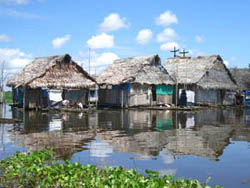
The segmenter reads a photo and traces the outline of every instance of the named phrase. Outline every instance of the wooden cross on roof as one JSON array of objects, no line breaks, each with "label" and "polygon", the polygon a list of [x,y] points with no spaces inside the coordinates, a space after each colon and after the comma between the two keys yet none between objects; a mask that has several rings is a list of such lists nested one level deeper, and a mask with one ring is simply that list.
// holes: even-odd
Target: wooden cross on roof
[{"label": "wooden cross on roof", "polygon": [[174,57],[176,57],[176,52],[178,52],[180,50],[175,48],[177,47],[174,46],[174,50],[173,50],[169,52],[174,53]]},{"label": "wooden cross on roof", "polygon": [[183,56],[184,58],[186,54],[190,52],[186,51],[185,50],[184,48],[182,52],[181,50],[180,54],[184,55]]}]

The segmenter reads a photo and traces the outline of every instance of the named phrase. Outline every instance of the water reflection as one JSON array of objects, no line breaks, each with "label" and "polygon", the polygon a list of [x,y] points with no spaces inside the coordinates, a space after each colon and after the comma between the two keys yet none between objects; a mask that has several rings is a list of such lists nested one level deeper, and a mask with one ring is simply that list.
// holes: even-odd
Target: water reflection
[{"label": "water reflection", "polygon": [[[105,110],[89,113],[68,113],[24,112],[19,110],[13,110],[11,115],[15,118],[23,121],[23,123],[14,125],[0,125],[0,153],[1,159],[13,153],[17,150],[33,151],[39,149],[49,148],[53,147],[58,159],[67,159],[76,160],[83,163],[90,163],[102,166],[109,165],[122,165],[129,168],[136,168],[143,171],[147,168],[157,170],[163,175],[173,175],[197,178],[206,178],[213,174],[217,175],[215,179],[221,175],[226,174],[230,177],[231,173],[228,169],[232,163],[240,166],[243,160],[245,166],[250,168],[250,159],[246,158],[250,147],[243,149],[237,149],[243,147],[238,143],[250,142],[249,110],[216,110],[193,112],[189,112],[126,110],[121,111],[117,110],[110,111]],[[224,165],[222,169],[226,168],[223,172],[215,164]],[[238,144],[236,149],[229,149],[233,147],[231,143]],[[225,157],[229,163],[222,162]],[[242,167],[237,172],[239,175],[242,171]],[[242,175],[241,178],[247,179],[246,175]],[[241,160],[237,160],[241,152]],[[192,160],[196,160],[194,166]],[[197,170],[202,168],[204,171]],[[224,154],[228,152],[231,154]],[[235,156],[234,160],[231,159]]]},{"label": "water reflection", "polygon": [[207,157],[214,160],[218,160],[219,156],[222,155],[224,149],[229,143],[230,137],[234,140],[248,140],[250,132],[244,123],[244,112],[239,116],[236,111],[228,111],[224,110],[214,111],[186,112],[160,111],[139,111],[135,110],[113,111],[102,111],[91,113],[52,113],[28,112],[24,114],[20,111],[13,110],[13,118],[21,119],[25,122],[14,129],[13,134],[16,136],[14,142],[21,142],[23,147],[30,151],[38,149],[53,147],[59,156],[69,158],[75,153],[86,149],[90,150],[91,156],[100,157],[107,157],[112,152],[131,153],[143,156],[158,156],[161,151],[168,150],[168,155],[194,155],[203,157]]}]

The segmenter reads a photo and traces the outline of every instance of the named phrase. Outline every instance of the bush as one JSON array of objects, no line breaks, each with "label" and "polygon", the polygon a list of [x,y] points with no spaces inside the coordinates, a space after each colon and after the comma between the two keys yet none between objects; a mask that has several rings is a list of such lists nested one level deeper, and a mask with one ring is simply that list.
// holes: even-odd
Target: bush
[{"label": "bush", "polygon": [[[146,177],[138,173],[134,169],[130,170],[123,169],[122,167],[114,168],[116,167],[106,167],[103,169],[99,169],[92,165],[83,165],[76,162],[72,163],[65,161],[64,163],[54,160],[53,151],[51,150],[41,150],[39,151],[35,151],[31,153],[22,153],[18,152],[14,155],[8,157],[0,162],[0,186],[9,187],[71,187],[106,188],[113,187],[120,188],[125,188],[129,187],[134,188],[142,188],[146,187],[153,188],[158,188],[162,187],[167,188],[208,188],[207,183],[201,184],[198,180],[176,179],[172,176],[166,176],[160,177],[158,172],[146,170]],[[214,187],[218,188],[221,186],[216,186]]]}]

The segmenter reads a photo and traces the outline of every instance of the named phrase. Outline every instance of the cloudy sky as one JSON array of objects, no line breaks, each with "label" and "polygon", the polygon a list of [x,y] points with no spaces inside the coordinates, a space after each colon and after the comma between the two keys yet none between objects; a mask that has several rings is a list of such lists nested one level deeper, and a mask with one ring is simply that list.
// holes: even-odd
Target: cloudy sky
[{"label": "cloudy sky", "polygon": [[231,0],[213,0],[205,1],[197,0],[181,1],[157,0],[153,1],[139,0],[134,1],[130,0],[123,1],[111,0],[93,0],[89,1],[83,0],[0,0],[0,63],[4,60],[7,62],[7,68],[11,73],[18,71],[35,57],[40,56],[47,56],[68,53],[80,64],[86,69],[88,64],[88,48],[91,48],[91,71],[97,73],[101,71],[115,59],[120,58],[153,54],[158,53],[163,62],[173,55],[168,51],[175,46],[181,49],[186,48],[191,56],[220,54],[230,67],[247,67],[250,62],[250,54],[249,50],[250,42],[250,26],[249,22],[250,18],[250,0],[237,1]]}]

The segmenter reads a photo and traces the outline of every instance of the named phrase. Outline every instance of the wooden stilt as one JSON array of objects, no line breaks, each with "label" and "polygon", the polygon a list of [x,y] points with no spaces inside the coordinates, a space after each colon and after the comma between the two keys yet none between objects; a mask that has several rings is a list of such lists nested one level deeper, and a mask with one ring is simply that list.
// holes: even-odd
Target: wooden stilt
[{"label": "wooden stilt", "polygon": [[124,106],[124,92],[122,88],[121,93],[122,91],[121,96],[122,94],[121,99],[121,108],[125,107]]},{"label": "wooden stilt", "polygon": [[150,106],[152,106],[152,89],[151,87],[151,92],[149,92],[150,102]]},{"label": "wooden stilt", "polygon": [[26,86],[24,86],[23,89],[23,109],[25,112],[26,106]]},{"label": "wooden stilt", "polygon": [[96,110],[98,106],[98,98],[99,100],[98,95],[98,89],[97,87],[95,91],[96,93]]},{"label": "wooden stilt", "polygon": [[176,102],[175,103],[177,107],[178,105],[178,95],[179,97],[178,90],[178,83],[176,83]]}]

